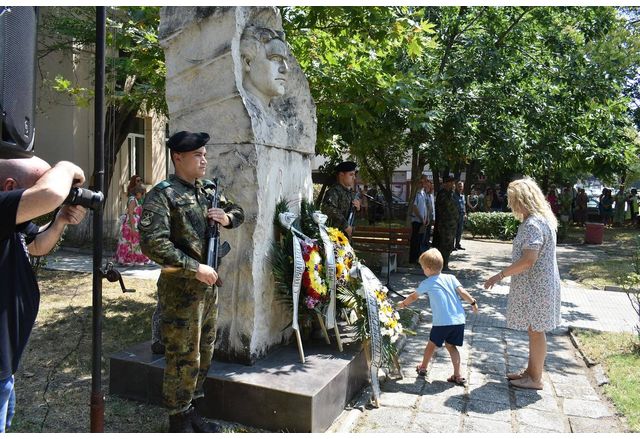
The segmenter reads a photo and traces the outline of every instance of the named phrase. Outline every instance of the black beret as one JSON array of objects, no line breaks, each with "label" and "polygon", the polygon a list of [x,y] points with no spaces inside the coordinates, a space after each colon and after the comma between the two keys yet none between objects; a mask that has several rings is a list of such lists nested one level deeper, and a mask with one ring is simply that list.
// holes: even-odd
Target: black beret
[{"label": "black beret", "polygon": [[167,142],[167,146],[174,152],[187,152],[195,150],[203,146],[208,142],[210,138],[209,134],[204,132],[196,133],[185,131],[181,131],[172,135]]},{"label": "black beret", "polygon": [[443,183],[452,182],[456,181],[454,180],[456,179],[452,176],[450,175],[443,177]]},{"label": "black beret", "polygon": [[341,162],[336,168],[336,172],[350,172],[356,170],[357,165],[355,162],[349,161],[344,161],[346,162]]}]

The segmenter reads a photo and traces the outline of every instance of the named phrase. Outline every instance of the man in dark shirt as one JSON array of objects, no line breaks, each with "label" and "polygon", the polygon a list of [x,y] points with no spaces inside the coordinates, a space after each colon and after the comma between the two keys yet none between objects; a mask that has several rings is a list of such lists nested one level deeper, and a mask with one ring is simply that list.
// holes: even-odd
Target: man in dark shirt
[{"label": "man in dark shirt", "polygon": [[55,246],[67,224],[78,224],[87,212],[79,206],[63,206],[51,224],[40,228],[29,221],[52,211],[62,204],[73,185],[81,185],[84,181],[84,172],[71,162],[60,162],[52,168],[44,161],[36,157],[16,159],[0,159],[0,432],[5,432],[10,427],[15,407],[14,376],[37,315],[40,295],[36,279],[27,254],[37,256],[46,254]]}]

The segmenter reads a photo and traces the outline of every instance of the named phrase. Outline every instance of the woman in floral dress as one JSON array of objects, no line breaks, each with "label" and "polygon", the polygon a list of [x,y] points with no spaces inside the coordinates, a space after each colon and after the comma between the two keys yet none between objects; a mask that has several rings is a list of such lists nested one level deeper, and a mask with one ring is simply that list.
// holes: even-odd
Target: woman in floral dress
[{"label": "woman in floral dress", "polygon": [[507,328],[529,332],[529,355],[527,368],[517,373],[511,373],[506,376],[515,387],[539,390],[543,388],[542,375],[546,353],[546,331],[551,331],[559,325],[561,308],[561,291],[560,280],[556,257],[556,242],[557,220],[538,185],[530,177],[511,182],[507,190],[508,202],[515,216],[523,221],[513,242],[512,264],[486,281],[484,285],[487,290],[506,277],[512,276],[507,305]]},{"label": "woman in floral dress", "polygon": [[138,228],[145,190],[143,186],[138,185],[133,188],[128,200],[127,207],[127,212],[122,218],[121,231],[116,251],[116,263],[123,265],[128,265],[147,264],[151,261],[142,253],[140,245],[140,237]]}]

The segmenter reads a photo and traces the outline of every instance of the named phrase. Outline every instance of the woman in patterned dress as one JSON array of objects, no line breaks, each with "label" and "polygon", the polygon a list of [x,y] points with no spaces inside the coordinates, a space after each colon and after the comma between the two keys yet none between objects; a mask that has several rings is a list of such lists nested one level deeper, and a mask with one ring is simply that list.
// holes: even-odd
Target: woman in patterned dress
[{"label": "woman in patterned dress", "polygon": [[140,236],[138,228],[145,190],[142,185],[137,185],[131,191],[127,204],[127,213],[122,216],[121,231],[116,250],[116,262],[121,265],[128,265],[149,264],[151,261],[142,252],[140,245]]},{"label": "woman in patterned dress", "polygon": [[507,327],[517,330],[528,331],[529,339],[529,356],[527,368],[519,372],[506,375],[512,385],[516,387],[539,390],[543,388],[542,375],[546,353],[546,331],[551,331],[560,324],[561,296],[560,280],[556,257],[556,242],[557,220],[538,185],[530,177],[511,182],[507,191],[508,201],[514,215],[522,221],[516,237],[513,242],[512,264],[486,281],[484,287],[488,289],[505,277],[512,276],[507,305]]}]

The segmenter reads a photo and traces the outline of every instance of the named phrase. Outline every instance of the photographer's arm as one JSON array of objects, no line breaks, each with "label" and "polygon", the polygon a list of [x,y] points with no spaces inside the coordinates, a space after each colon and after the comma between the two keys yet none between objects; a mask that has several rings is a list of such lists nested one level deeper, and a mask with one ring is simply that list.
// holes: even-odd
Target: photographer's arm
[{"label": "photographer's arm", "polygon": [[52,211],[62,204],[68,195],[72,186],[79,186],[83,184],[85,179],[82,169],[72,163],[63,161],[58,163],[52,168],[45,172],[39,180],[31,187],[25,190],[22,196],[17,210],[16,219],[16,224],[20,224],[41,216]]},{"label": "photographer's arm", "polygon": [[58,241],[64,231],[67,224],[78,224],[84,217],[86,213],[86,209],[81,206],[65,205],[58,213],[52,225],[48,229],[46,224],[39,229],[45,231],[37,235],[33,241],[27,246],[29,253],[33,256],[40,256],[48,254]]}]

